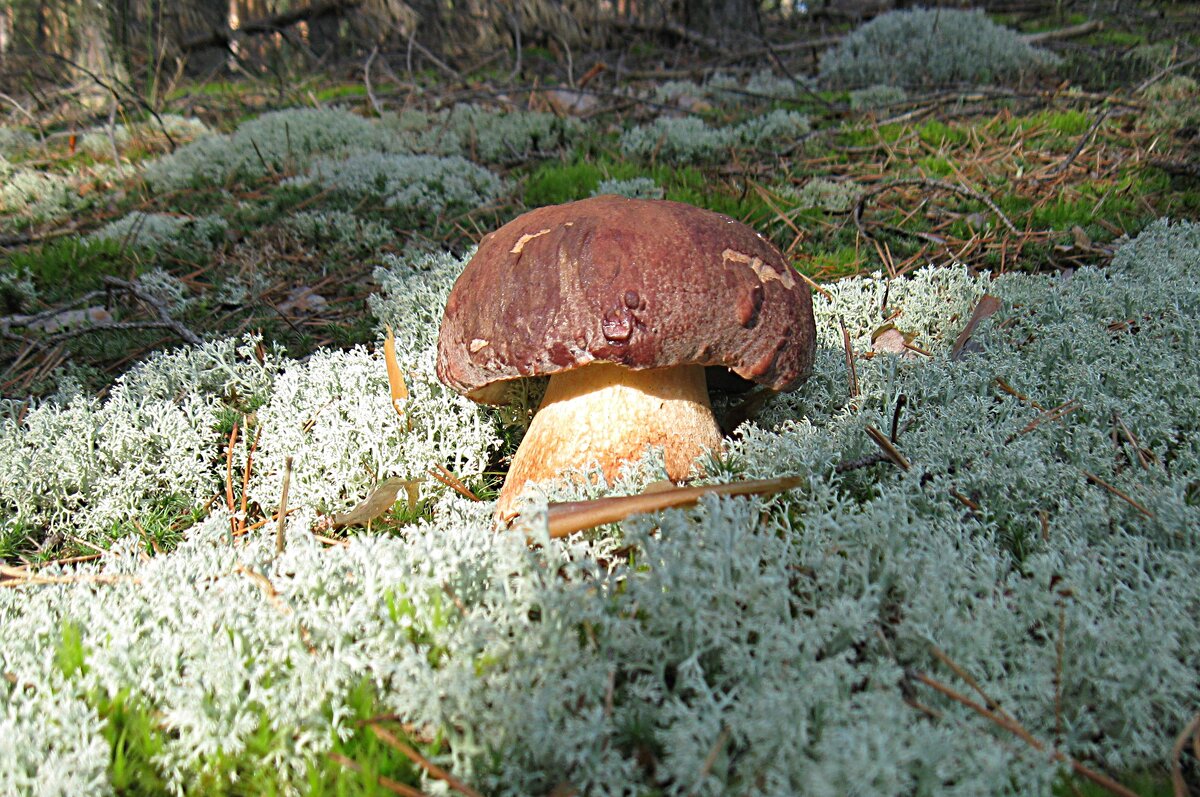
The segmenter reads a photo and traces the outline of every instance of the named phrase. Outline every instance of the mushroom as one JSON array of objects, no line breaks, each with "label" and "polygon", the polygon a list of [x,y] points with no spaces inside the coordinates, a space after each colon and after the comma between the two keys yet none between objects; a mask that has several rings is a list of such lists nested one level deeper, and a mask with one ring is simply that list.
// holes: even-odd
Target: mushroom
[{"label": "mushroom", "polygon": [[529,211],[485,237],[450,292],[439,335],[437,373],[442,382],[479,402],[502,403],[510,380],[548,374],[547,391],[513,460],[496,509],[499,520],[512,519],[516,502],[526,484],[558,477],[563,470],[598,462],[607,479],[652,446],[663,448],[669,478],[685,480],[704,451],[720,452],[723,439],[709,402],[705,368],[717,366],[775,390],[794,389],[808,373],[814,357],[815,331],[810,292],[798,279],[780,252],[752,229],[724,215],[675,202],[604,196]]}]

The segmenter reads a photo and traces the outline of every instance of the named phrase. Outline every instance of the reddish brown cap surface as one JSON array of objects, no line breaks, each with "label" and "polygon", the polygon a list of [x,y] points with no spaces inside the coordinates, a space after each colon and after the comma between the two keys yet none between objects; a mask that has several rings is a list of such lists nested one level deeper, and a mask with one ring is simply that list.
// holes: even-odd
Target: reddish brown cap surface
[{"label": "reddish brown cap surface", "polygon": [[726,216],[677,202],[603,196],[530,211],[485,237],[451,291],[439,333],[437,371],[439,379],[460,392],[475,395],[496,382],[569,370],[600,360],[642,370],[688,364],[725,366],[744,378],[780,390],[792,389],[808,374],[814,357],[815,331],[810,292],[776,248],[750,228]]}]

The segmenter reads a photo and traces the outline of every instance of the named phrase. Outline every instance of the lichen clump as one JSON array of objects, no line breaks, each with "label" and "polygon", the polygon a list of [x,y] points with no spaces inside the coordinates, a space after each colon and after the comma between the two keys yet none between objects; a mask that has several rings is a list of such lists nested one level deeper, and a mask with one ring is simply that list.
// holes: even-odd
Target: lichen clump
[{"label": "lichen clump", "polygon": [[329,158],[316,159],[306,175],[289,181],[294,185],[315,185],[358,203],[365,197],[379,197],[387,207],[421,216],[432,216],[448,209],[469,209],[494,200],[505,187],[504,182],[492,172],[459,156],[442,157],[426,155],[363,153],[341,159]]},{"label": "lichen clump", "polygon": [[59,219],[80,208],[85,204],[72,180],[65,175],[31,169],[15,165],[0,155],[0,214],[6,214],[3,226],[9,226],[13,221],[42,222]]},{"label": "lichen clump", "polygon": [[944,87],[962,83],[977,84],[1006,80],[1056,63],[1056,57],[1025,42],[1018,33],[994,23],[980,10],[961,10],[941,8],[894,11],[883,14],[861,26],[824,54],[820,63],[820,79],[833,88],[856,89],[879,85],[898,86],[911,89]]},{"label": "lichen clump", "polygon": [[142,247],[153,250],[172,249],[207,251],[218,245],[224,238],[229,225],[224,218],[216,215],[207,215],[193,218],[162,213],[150,213],[134,211],[86,236],[90,240],[104,240],[115,241],[125,246]]},{"label": "lichen clump", "polygon": [[316,158],[342,156],[361,151],[403,151],[403,146],[390,132],[375,123],[343,110],[302,108],[269,112],[242,124],[233,133],[202,137],[147,165],[145,172],[146,179],[155,190],[173,190],[196,185],[223,185],[231,181],[255,180],[268,175],[286,175],[304,171]]},{"label": "lichen clump", "polygon": [[764,152],[778,152],[795,146],[800,137],[811,130],[808,117],[793,111],[777,109],[763,115],[752,117],[739,124],[720,128],[711,127],[697,116],[659,117],[652,123],[636,126],[624,132],[618,141],[622,152],[631,157],[661,160],[674,163],[714,162],[728,157],[731,147],[743,147]]},{"label": "lichen clump", "polygon": [[583,126],[578,120],[558,117],[551,113],[526,111],[497,111],[470,104],[461,104],[437,112],[407,111],[384,118],[383,124],[398,134],[408,149],[415,153],[464,156],[480,162],[509,165],[519,163],[544,151],[551,151],[570,144],[582,134]]}]

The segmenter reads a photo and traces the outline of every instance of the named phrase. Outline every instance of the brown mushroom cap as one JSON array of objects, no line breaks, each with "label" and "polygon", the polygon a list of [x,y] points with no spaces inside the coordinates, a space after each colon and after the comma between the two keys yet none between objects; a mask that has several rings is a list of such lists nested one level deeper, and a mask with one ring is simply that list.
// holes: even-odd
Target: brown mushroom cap
[{"label": "brown mushroom cap", "polygon": [[749,227],[721,214],[670,201],[603,196],[529,211],[484,238],[450,293],[439,334],[437,372],[442,382],[481,401],[489,398],[486,388],[503,381],[570,370],[595,362],[615,363],[635,370],[687,365],[725,366],[743,378],[780,390],[793,389],[809,372],[814,357],[815,331],[810,292],[775,247]]}]

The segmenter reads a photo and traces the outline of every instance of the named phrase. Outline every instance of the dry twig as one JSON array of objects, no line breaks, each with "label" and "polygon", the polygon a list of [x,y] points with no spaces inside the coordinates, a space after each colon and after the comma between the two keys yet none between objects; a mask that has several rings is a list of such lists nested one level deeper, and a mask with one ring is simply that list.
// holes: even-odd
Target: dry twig
[{"label": "dry twig", "polygon": [[378,724],[372,723],[368,725],[374,735],[386,744],[406,756],[411,761],[423,770],[431,777],[444,782],[452,789],[467,797],[483,797],[480,793],[450,773],[429,761],[415,749]]},{"label": "dry twig", "polygon": [[[1003,711],[990,709],[974,701],[943,683],[920,671],[909,671],[910,677],[984,717],[999,727],[1015,735],[1035,750],[1041,752],[1047,751],[1047,745],[1035,737],[1019,722]],[[1119,797],[1138,797],[1138,795],[1111,778],[1090,768],[1073,758],[1058,750],[1051,748],[1048,751],[1052,759],[1067,764],[1074,772]],[[995,702],[985,698],[990,704]]]}]

